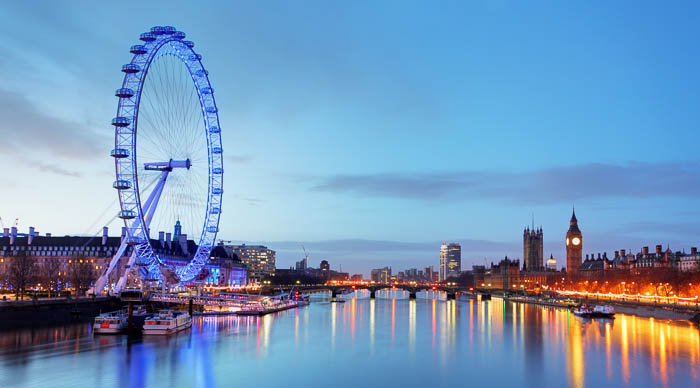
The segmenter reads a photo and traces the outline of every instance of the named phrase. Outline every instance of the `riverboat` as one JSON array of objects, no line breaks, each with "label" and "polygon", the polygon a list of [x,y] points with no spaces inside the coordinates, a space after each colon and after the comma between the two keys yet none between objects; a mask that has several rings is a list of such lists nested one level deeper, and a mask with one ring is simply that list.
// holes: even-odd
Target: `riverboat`
[{"label": "riverboat", "polygon": [[609,305],[596,305],[593,309],[592,314],[594,317],[609,318],[613,318],[615,314],[615,311],[613,307]]},{"label": "riverboat", "polygon": [[158,313],[147,318],[143,326],[143,335],[166,335],[178,332],[191,327],[192,323],[192,317],[188,314],[190,313],[172,310],[160,310]]},{"label": "riverboat", "polygon": [[571,310],[574,315],[584,317],[592,317],[593,315],[593,310],[594,309],[589,306],[585,305],[582,305],[575,307]]},{"label": "riverboat", "polygon": [[[93,327],[93,332],[96,334],[117,334],[126,331],[128,328],[128,323],[129,317],[128,310],[127,308],[98,315],[94,320]],[[140,327],[143,323],[147,315],[147,313],[144,306],[135,306],[132,312],[132,320],[135,327]]]},{"label": "riverboat", "polygon": [[573,314],[577,316],[586,317],[609,318],[614,318],[615,312],[613,307],[609,305],[600,305],[590,306],[583,304],[572,309]]}]

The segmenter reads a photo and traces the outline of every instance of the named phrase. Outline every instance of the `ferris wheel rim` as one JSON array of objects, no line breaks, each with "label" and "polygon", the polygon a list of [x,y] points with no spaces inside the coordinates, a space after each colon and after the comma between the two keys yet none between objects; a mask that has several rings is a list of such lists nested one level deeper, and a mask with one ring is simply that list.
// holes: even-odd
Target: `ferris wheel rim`
[{"label": "ferris wheel rim", "polygon": [[[120,213],[128,232],[127,238],[147,267],[147,273],[152,277],[158,276],[163,263],[153,249],[144,212],[144,206],[139,188],[138,159],[136,144],[138,136],[138,122],[143,88],[153,61],[163,55],[172,55],[180,60],[187,70],[196,89],[202,114],[207,147],[208,180],[206,209],[196,252],[186,265],[177,269],[177,275],[180,282],[190,281],[196,277],[207,262],[214,247],[219,226],[223,191],[223,164],[220,128],[218,110],[209,78],[208,73],[201,62],[201,56],[194,51],[194,43],[184,40],[185,34],[170,27],[155,26],[149,32],[142,34],[140,38],[144,43],[131,47],[132,58],[131,62],[123,66],[124,77],[121,88],[114,93],[119,99],[116,117],[111,121],[115,128],[115,146],[110,155],[114,157],[116,181],[112,185],[117,189],[120,203]],[[173,48],[175,53],[163,51],[166,46]]]}]

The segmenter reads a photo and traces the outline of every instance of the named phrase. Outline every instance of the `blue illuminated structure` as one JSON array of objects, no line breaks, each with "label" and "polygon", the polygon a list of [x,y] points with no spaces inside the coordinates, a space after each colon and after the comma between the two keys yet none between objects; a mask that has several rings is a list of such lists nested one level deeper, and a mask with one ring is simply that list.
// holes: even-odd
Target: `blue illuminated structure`
[{"label": "blue illuminated structure", "polygon": [[[129,246],[133,247],[125,272],[114,287],[117,292],[125,287],[128,273],[137,267],[143,281],[166,282],[171,285],[195,279],[209,259],[218,233],[223,191],[223,154],[218,112],[208,74],[201,62],[202,56],[195,52],[193,42],[183,40],[186,34],[170,26],[155,26],[149,31],[140,35],[141,44],[131,46],[132,60],[121,67],[124,77],[121,87],[114,94],[119,99],[116,117],[112,121],[115,131],[115,145],[110,154],[114,160],[116,176],[112,186],[117,190],[121,209],[119,213],[127,229],[127,236],[109,266],[95,284],[94,293],[99,294],[106,286],[109,275]],[[183,225],[190,227],[194,237],[199,236],[197,250],[187,265],[175,268],[164,263],[151,247],[150,231],[159,216],[165,219],[161,223],[172,225],[170,218],[182,215],[190,216]]]}]

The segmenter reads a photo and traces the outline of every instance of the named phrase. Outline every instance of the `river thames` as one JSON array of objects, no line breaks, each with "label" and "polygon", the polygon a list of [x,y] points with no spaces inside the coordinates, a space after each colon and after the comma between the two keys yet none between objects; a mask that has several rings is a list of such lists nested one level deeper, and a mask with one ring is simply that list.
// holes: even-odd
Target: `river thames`
[{"label": "river thames", "polygon": [[495,298],[491,301],[463,299],[448,302],[439,294],[419,294],[419,300],[409,300],[403,292],[383,291],[372,301],[364,291],[340,304],[317,299],[309,306],[260,317],[212,316],[195,318],[192,329],[170,337],[129,339],[125,336],[93,336],[88,324],[0,332],[0,387],[161,387],[296,386],[315,387],[399,386],[414,387],[455,386],[497,387],[700,387],[700,331],[688,322],[662,321],[618,314],[615,320],[581,319],[564,310],[503,301]]}]

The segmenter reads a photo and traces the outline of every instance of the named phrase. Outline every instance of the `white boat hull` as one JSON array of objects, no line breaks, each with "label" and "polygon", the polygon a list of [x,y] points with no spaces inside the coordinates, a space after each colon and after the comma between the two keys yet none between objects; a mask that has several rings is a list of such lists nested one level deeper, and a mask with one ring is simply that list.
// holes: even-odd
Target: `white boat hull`
[{"label": "white boat hull", "polygon": [[111,326],[106,328],[104,327],[100,327],[103,325],[94,325],[93,328],[93,332],[96,334],[117,334],[121,333],[124,329],[121,325],[109,325]]},{"label": "white boat hull", "polygon": [[186,329],[191,328],[192,322],[190,321],[182,325],[174,327],[152,327],[144,328],[143,335],[167,335],[172,334]]}]

